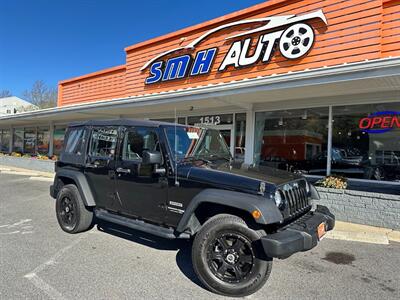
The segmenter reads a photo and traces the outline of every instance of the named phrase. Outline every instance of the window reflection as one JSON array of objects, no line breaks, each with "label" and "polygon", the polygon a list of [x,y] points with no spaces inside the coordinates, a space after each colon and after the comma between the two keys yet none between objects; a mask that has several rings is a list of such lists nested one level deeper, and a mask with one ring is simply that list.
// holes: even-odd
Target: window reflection
[{"label": "window reflection", "polygon": [[400,120],[400,114],[393,114],[400,111],[400,103],[395,103],[391,104],[379,104],[333,107],[333,137],[332,141],[333,145],[332,166],[332,173],[343,175],[349,178],[357,178],[375,180],[396,181],[400,181],[400,130],[399,126]]},{"label": "window reflection", "polygon": [[328,108],[314,108],[310,109],[303,109],[256,113],[255,152],[255,160],[257,164],[272,167],[289,171],[307,174],[322,175],[326,175],[327,160],[326,151],[327,147],[328,119]]}]

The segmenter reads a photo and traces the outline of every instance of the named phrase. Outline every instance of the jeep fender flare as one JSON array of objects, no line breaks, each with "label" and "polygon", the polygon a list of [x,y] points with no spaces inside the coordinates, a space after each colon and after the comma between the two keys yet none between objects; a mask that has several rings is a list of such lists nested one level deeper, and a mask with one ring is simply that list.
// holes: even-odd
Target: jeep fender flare
[{"label": "jeep fender flare", "polygon": [[94,198],[87,180],[84,174],[81,173],[76,171],[70,170],[59,170],[56,175],[55,181],[56,183],[59,178],[68,178],[74,181],[77,187],[81,197],[84,202],[85,206],[96,206],[96,204]]},{"label": "jeep fender flare", "polygon": [[217,204],[242,210],[249,213],[251,215],[254,210],[257,210],[261,212],[260,218],[254,219],[256,223],[266,225],[279,222],[283,220],[282,214],[281,213],[273,201],[263,196],[259,195],[248,194],[240,192],[215,189],[205,189],[194,197],[186,209],[176,229],[177,232],[182,232],[191,227],[191,220],[198,206],[203,203]]}]

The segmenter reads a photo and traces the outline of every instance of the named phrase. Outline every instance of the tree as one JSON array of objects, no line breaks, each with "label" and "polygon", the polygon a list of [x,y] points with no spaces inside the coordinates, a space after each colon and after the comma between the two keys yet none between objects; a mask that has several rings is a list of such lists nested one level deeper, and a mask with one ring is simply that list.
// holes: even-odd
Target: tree
[{"label": "tree", "polygon": [[0,98],[11,97],[12,95],[12,93],[8,90],[1,90],[0,93]]},{"label": "tree", "polygon": [[23,97],[28,101],[42,109],[47,108],[55,107],[57,104],[57,99],[58,93],[57,88],[52,87],[48,87],[42,80],[38,80],[33,83],[31,90],[24,90]]}]

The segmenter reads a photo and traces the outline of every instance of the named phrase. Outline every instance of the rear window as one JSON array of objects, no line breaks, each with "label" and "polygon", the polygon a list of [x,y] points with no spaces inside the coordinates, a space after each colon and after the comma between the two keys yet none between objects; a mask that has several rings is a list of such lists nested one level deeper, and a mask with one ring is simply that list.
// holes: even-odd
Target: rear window
[{"label": "rear window", "polygon": [[73,128],[68,130],[67,142],[65,146],[64,152],[69,154],[82,155],[83,151],[83,145],[85,144],[84,137],[85,129],[83,128]]}]

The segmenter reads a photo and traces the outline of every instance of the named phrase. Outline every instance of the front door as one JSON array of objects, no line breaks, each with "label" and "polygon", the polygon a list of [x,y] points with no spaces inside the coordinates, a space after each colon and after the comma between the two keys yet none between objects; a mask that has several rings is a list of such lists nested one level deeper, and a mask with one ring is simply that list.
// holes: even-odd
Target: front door
[{"label": "front door", "polygon": [[126,213],[132,216],[155,222],[163,222],[165,217],[167,196],[168,183],[166,177],[155,172],[155,168],[163,166],[148,165],[142,162],[142,155],[144,150],[151,151],[161,151],[160,149],[158,129],[149,127],[136,127],[134,128],[129,128],[125,131],[121,146],[118,160],[116,166],[117,192],[123,204],[126,209]]},{"label": "front door", "polygon": [[115,192],[115,174],[114,170],[115,166],[115,157],[118,134],[118,127],[96,127],[92,129],[89,145],[88,155],[85,167],[85,174],[96,202],[97,207],[117,212],[121,210],[122,208],[121,202],[117,199]]}]

